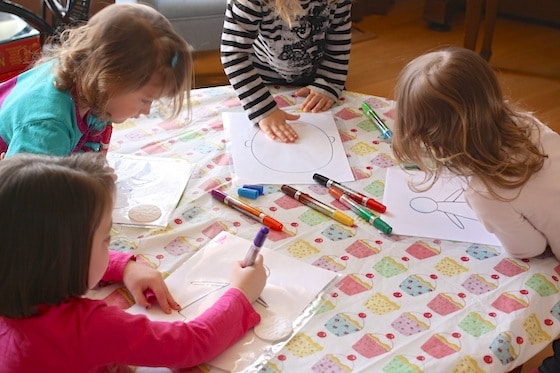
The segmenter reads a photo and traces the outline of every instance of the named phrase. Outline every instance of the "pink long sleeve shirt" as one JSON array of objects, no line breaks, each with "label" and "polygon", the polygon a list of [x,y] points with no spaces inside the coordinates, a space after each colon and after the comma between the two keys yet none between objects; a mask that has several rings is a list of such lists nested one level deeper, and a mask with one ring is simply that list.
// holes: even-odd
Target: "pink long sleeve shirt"
[{"label": "pink long sleeve shirt", "polygon": [[555,256],[560,260],[560,215],[558,211],[560,204],[560,136],[545,125],[539,123],[540,135],[539,142],[548,157],[544,162],[542,169],[535,173],[523,186],[516,189],[509,190],[496,188],[496,191],[502,196],[512,200],[501,201],[492,197],[480,179],[476,177],[472,178],[465,193],[466,200],[486,229],[497,236],[503,247],[510,255],[521,258],[528,258],[540,255],[549,246]]},{"label": "pink long sleeve shirt", "polygon": [[[242,337],[246,332],[260,321],[259,315],[240,291],[233,288],[227,291],[214,305],[193,321],[187,322],[154,322],[141,315],[131,315],[117,307],[107,305],[104,301],[81,298],[71,298],[58,305],[42,306],[38,315],[21,319],[0,318],[0,371],[8,372],[102,372],[106,366],[122,364],[141,366],[190,367],[212,359]],[[108,281],[122,281],[123,271],[131,255],[111,251],[110,263],[103,280]]]}]

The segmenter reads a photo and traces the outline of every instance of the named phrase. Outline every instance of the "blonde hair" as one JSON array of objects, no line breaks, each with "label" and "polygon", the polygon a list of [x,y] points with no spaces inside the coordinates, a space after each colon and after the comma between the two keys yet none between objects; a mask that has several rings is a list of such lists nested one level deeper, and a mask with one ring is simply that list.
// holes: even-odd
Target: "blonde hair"
[{"label": "blonde hair", "polygon": [[94,15],[87,24],[76,28],[65,30],[61,35],[60,45],[54,45],[38,63],[56,58],[55,85],[60,90],[75,89],[80,105],[88,106],[97,117],[104,120],[108,119],[106,108],[108,101],[116,95],[133,92],[145,86],[154,74],[158,74],[157,78],[161,84],[161,96],[170,97],[172,102],[172,116],[178,116],[186,99],[189,106],[189,93],[191,88],[193,64],[189,46],[185,40],[175,32],[167,19],[153,8],[139,4],[111,4]]},{"label": "blonde hair", "polygon": [[520,187],[536,172],[542,168],[546,157],[538,143],[539,131],[534,117],[526,112],[517,111],[504,99],[496,76],[488,63],[473,51],[461,48],[450,48],[425,54],[411,61],[400,73],[395,91],[396,111],[393,145],[394,154],[399,162],[416,164],[427,173],[424,183],[429,183],[426,189],[430,188],[446,169],[457,175],[466,177],[473,176],[480,178],[491,194],[498,199],[504,199],[496,193],[496,188],[512,189]]},{"label": "blonde hair", "polygon": [[[305,12],[302,7],[300,0],[270,0],[275,2],[275,10],[278,16],[287,23],[291,27],[294,22],[296,21],[297,17],[305,15]],[[329,3],[336,3],[338,0],[330,0]]]}]

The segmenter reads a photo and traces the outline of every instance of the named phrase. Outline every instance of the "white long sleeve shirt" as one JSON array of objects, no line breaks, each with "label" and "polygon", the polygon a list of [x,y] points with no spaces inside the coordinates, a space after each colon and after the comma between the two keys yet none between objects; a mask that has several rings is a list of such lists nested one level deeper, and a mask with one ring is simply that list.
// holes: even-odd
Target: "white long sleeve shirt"
[{"label": "white long sleeve shirt", "polygon": [[275,110],[277,106],[265,84],[307,86],[333,99],[337,100],[346,82],[351,43],[351,0],[302,0],[301,4],[306,14],[297,19],[291,27],[274,12],[274,1],[260,0],[229,0],[226,11],[221,46],[221,58],[225,73],[239,98],[250,120],[255,124]]},{"label": "white long sleeve shirt", "polygon": [[539,124],[541,145],[548,156],[542,169],[535,174],[521,187],[513,190],[497,189],[498,194],[507,198],[516,197],[510,201],[500,201],[490,196],[486,188],[479,178],[473,177],[465,194],[465,198],[487,230],[497,236],[506,251],[515,257],[527,258],[539,255],[549,246],[556,257],[560,259],[560,136],[545,125]]}]

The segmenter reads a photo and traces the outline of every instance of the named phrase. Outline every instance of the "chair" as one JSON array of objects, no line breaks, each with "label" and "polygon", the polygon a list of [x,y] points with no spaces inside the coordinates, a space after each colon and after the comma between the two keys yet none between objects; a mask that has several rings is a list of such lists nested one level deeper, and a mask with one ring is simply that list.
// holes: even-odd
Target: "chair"
[{"label": "chair", "polygon": [[42,0],[41,7],[41,15],[37,15],[32,11],[16,3],[6,0],[0,0],[0,12],[9,13],[18,16],[26,22],[32,27],[39,31],[40,35],[41,44],[44,44],[47,39],[56,36],[63,28],[80,24],[88,21],[90,12],[90,0]]},{"label": "chair", "polygon": [[[482,5],[484,0],[466,0],[465,25],[464,47],[476,51],[477,38],[483,12]],[[484,13],[485,15],[485,25],[483,42],[480,54],[486,61],[489,61],[491,56],[491,46],[498,9],[498,0],[485,0],[486,4]]]},{"label": "chair", "polygon": [[55,31],[61,28],[78,25],[88,21],[90,14],[90,0],[42,0],[41,8],[42,12],[42,18],[45,19],[50,18],[51,24]]},{"label": "chair", "polygon": [[7,0],[0,0],[0,12],[12,14],[20,18],[28,24],[33,28],[39,31],[40,35],[41,45],[45,42],[46,38],[51,36],[54,32],[53,27],[44,19],[30,10],[16,3],[13,3]]}]

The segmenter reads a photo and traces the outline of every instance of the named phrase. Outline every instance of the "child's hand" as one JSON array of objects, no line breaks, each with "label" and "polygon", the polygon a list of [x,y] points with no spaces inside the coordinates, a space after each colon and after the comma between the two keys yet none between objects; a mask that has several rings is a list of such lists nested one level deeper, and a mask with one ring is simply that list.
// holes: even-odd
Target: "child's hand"
[{"label": "child's hand", "polygon": [[164,312],[170,314],[172,309],[177,310],[181,308],[170,293],[166,285],[160,272],[146,265],[130,260],[126,266],[123,275],[123,282],[134,298],[137,304],[150,309],[151,305],[146,298],[145,291],[149,289],[154,293],[158,303]]},{"label": "child's hand", "polygon": [[306,87],[305,87],[298,90],[295,94],[295,96],[307,96],[303,103],[302,103],[301,107],[304,112],[311,112],[315,113],[329,110],[331,108],[335,101],[328,97],[318,92],[312,90]]},{"label": "child's hand", "polygon": [[274,140],[277,138],[284,142],[290,143],[296,140],[298,136],[294,129],[285,121],[290,120],[296,120],[301,116],[288,113],[278,109],[271,114],[260,121],[259,124],[260,129],[270,138]]},{"label": "child's hand", "polygon": [[263,257],[259,254],[256,259],[254,265],[245,267],[246,268],[241,267],[241,262],[236,263],[232,269],[231,280],[231,284],[230,286],[238,289],[245,294],[249,302],[253,303],[260,295],[265,286],[267,277],[265,268],[263,262]]}]

